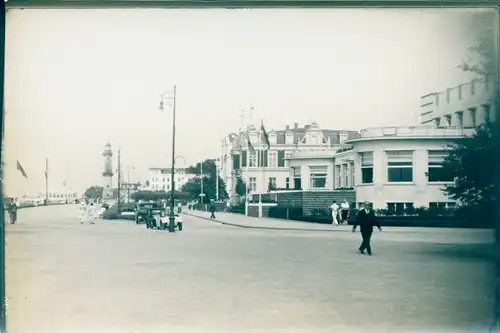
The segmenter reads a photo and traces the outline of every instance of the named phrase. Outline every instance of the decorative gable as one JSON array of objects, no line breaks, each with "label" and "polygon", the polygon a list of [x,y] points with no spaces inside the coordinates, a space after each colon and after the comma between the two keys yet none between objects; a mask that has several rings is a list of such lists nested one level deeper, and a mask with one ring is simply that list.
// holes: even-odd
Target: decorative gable
[{"label": "decorative gable", "polygon": [[312,124],[306,127],[306,131],[302,139],[300,140],[299,145],[316,146],[327,146],[330,144],[329,143],[328,139],[324,136],[322,131],[319,127],[319,125],[315,122],[312,123]]}]

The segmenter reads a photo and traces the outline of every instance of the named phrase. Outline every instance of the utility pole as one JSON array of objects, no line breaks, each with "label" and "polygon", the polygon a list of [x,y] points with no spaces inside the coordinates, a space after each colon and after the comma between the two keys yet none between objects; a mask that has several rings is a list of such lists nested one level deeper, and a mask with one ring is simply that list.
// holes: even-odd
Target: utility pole
[{"label": "utility pole", "polygon": [[130,199],[130,185],[131,187],[130,182],[130,168],[131,166],[129,165],[127,171],[128,171],[127,190],[127,203],[129,203]]},{"label": "utility pole", "polygon": [[215,162],[216,172],[216,201],[219,201],[219,164],[218,160],[219,160],[218,158]]},{"label": "utility pole", "polygon": [[172,94],[173,96],[168,98],[172,100],[173,117],[172,115],[172,145],[171,168],[171,190],[170,203],[169,226],[169,232],[175,232],[175,217],[174,208],[175,200],[174,196],[175,192],[175,159],[176,125],[176,85],[174,85],[173,89],[174,90],[161,95],[161,100],[159,108],[160,110],[164,110],[163,100],[164,96],[168,94]]},{"label": "utility pole", "polygon": [[117,210],[118,214],[120,213],[121,205],[121,195],[120,191],[121,187],[121,151],[119,148],[118,153],[118,176],[117,197]]},{"label": "utility pole", "polygon": [[204,199],[205,193],[204,195],[203,179],[204,181],[203,172],[203,162],[204,161],[200,162],[200,180],[201,178],[200,185],[200,196],[201,202],[202,204],[204,203]]},{"label": "utility pole", "polygon": [[48,158],[46,158],[45,175],[45,205],[47,205],[49,204],[48,193],[48,177],[49,171],[48,162]]}]

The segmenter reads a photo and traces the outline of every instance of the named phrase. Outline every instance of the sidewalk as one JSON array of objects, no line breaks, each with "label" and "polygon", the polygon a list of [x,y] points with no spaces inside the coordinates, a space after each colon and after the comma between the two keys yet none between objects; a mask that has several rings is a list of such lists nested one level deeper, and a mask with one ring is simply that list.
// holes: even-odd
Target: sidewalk
[{"label": "sidewalk", "polygon": [[[210,219],[210,212],[194,210],[183,210],[183,214],[230,226],[245,228],[261,229],[282,230],[316,231],[329,232],[352,232],[352,225],[343,225],[333,226],[330,224],[323,224],[281,219],[269,218],[262,218],[250,217],[240,214],[220,212],[215,213],[217,219]],[[446,228],[416,227],[386,227],[382,226],[383,229],[388,232],[439,234],[454,234],[455,236],[464,235],[487,235],[492,233],[492,230],[482,229]],[[357,231],[360,231],[358,226]]]},{"label": "sidewalk", "polygon": [[310,223],[298,221],[269,218],[260,218],[250,217],[240,214],[220,212],[215,213],[217,219],[210,219],[210,212],[194,210],[183,210],[184,214],[219,223],[236,227],[264,229],[281,230],[296,230],[319,231],[351,231],[353,226],[343,225],[334,227],[329,224],[324,224]]}]

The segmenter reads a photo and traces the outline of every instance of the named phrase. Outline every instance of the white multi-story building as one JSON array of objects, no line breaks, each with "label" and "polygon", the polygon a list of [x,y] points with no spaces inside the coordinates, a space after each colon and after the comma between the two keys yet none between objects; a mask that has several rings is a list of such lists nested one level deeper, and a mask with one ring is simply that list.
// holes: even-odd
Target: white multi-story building
[{"label": "white multi-story building", "polygon": [[[294,183],[294,179],[287,159],[296,154],[313,151],[325,151],[332,152],[349,146],[344,142],[358,135],[356,131],[329,130],[320,128],[317,123],[313,123],[300,128],[296,122],[293,127],[287,126],[285,130],[269,131],[270,150],[266,150],[262,144],[261,131],[252,126],[248,128],[250,141],[256,152],[252,153],[249,149],[246,136],[242,135],[231,134],[223,139],[221,163],[219,169],[219,174],[226,184],[228,193],[232,191],[236,173],[240,175],[247,185],[250,193],[268,192],[270,183],[272,188],[279,189],[288,189],[300,187],[302,185]],[[240,147],[236,147],[240,141]]]},{"label": "white multi-story building", "polygon": [[493,101],[494,94],[496,87],[496,82],[494,77],[482,77],[446,90],[429,94],[421,97],[421,121],[422,125],[438,127],[455,127],[474,128],[478,126],[486,119],[495,120],[496,111]]},{"label": "white multi-story building", "polygon": [[[264,185],[268,177],[275,177],[278,186],[291,190],[314,191],[332,191],[342,189],[355,189],[357,203],[368,201],[377,209],[403,210],[409,207],[451,207],[457,204],[443,192],[444,186],[453,182],[450,176],[444,173],[441,165],[448,153],[449,146],[459,139],[473,134],[476,127],[480,125],[487,119],[495,121],[493,94],[495,85],[493,80],[482,78],[442,92],[430,94],[422,97],[421,124],[415,126],[370,128],[349,134],[337,133],[338,137],[325,135],[316,124],[312,124],[301,133],[298,140],[293,142],[285,153],[284,162],[279,162],[278,170],[273,169],[263,172],[258,168],[251,168],[255,164],[250,158],[246,165],[241,164],[243,178],[247,180],[253,192],[267,191]],[[262,183],[259,179],[259,175],[266,178]],[[230,163],[226,162],[226,167],[230,170]],[[342,134],[345,140],[339,140]],[[239,163],[236,157],[235,167]],[[228,176],[227,170],[223,175]]]},{"label": "white multi-story building", "polygon": [[[149,168],[149,189],[155,191],[170,191],[172,186],[171,172],[171,168]],[[175,184],[175,190],[177,191],[181,189],[187,182],[195,176],[194,174],[188,174],[186,168],[176,168],[174,176]]]}]

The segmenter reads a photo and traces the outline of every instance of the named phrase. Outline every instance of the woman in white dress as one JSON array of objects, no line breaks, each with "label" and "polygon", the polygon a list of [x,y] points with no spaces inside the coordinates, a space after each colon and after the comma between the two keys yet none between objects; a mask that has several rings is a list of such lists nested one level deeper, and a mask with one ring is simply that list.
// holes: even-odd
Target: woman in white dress
[{"label": "woman in white dress", "polygon": [[95,224],[96,216],[96,206],[95,208],[93,201],[87,209],[87,213],[88,219],[89,220],[90,224]]},{"label": "woman in white dress", "polygon": [[83,202],[82,202],[79,207],[78,210],[78,218],[81,224],[83,224],[85,219],[86,211],[86,204]]},{"label": "woman in white dress", "polygon": [[335,199],[330,207],[332,215],[332,225],[336,226],[339,224],[338,220],[339,210],[339,206],[336,202]]}]

